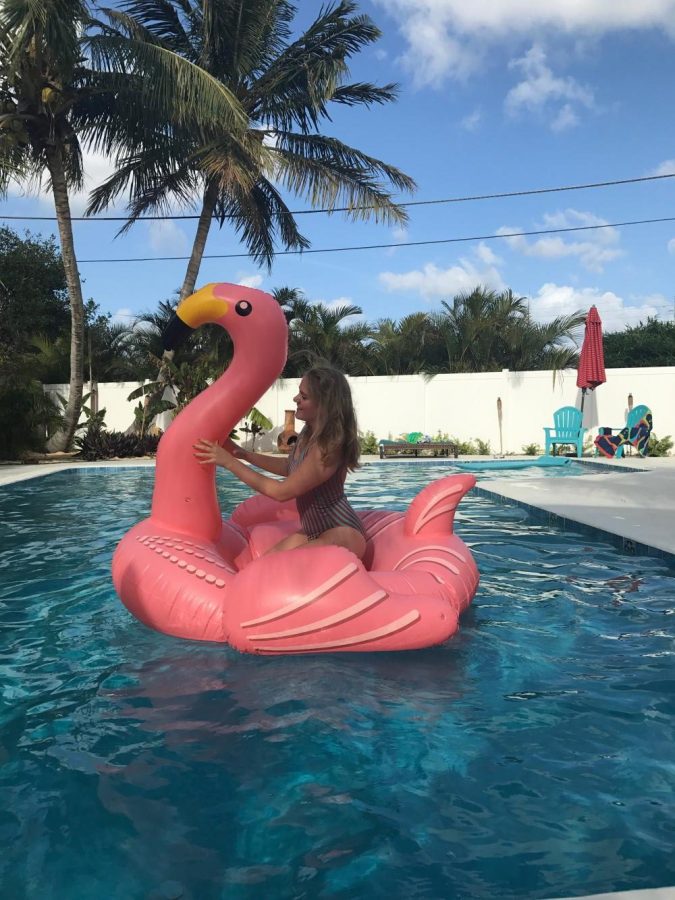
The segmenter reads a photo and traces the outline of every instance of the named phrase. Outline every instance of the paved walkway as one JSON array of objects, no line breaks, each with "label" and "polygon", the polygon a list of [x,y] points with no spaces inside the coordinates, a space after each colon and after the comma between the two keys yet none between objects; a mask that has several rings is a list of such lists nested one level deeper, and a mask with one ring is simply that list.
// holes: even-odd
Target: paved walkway
[{"label": "paved walkway", "polygon": [[[675,556],[675,457],[647,459],[632,457],[622,461],[598,463],[588,460],[587,467],[599,466],[597,474],[592,472],[582,477],[548,477],[536,478],[529,474],[526,478],[494,479],[478,483],[485,492],[551,513],[560,518],[605,531],[638,547],[652,548]],[[609,464],[622,472],[615,473],[606,471]]]}]

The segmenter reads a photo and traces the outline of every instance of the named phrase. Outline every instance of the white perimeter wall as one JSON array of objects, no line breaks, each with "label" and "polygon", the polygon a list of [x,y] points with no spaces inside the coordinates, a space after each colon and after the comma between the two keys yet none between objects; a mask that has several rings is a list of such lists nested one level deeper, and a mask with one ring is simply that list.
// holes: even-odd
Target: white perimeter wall
[{"label": "white perimeter wall", "polygon": [[[580,406],[581,391],[576,387],[576,370],[561,372],[554,379],[552,372],[503,372],[495,373],[438,375],[427,381],[421,376],[386,376],[349,378],[361,432],[372,431],[379,438],[397,437],[401,433],[416,431],[433,436],[439,431],[462,440],[479,438],[490,443],[493,452],[521,453],[524,445],[544,442],[543,427],[552,425],[552,411],[563,405]],[[675,436],[675,367],[630,369],[607,369],[607,383],[586,395],[584,423],[595,435],[599,426],[621,427],[625,421],[629,393],[633,396],[634,405],[645,404],[651,408],[654,419],[654,434]],[[276,436],[283,427],[285,409],[295,409],[292,399],[297,391],[298,378],[276,382],[255,405],[274,422],[275,428],[270,434],[258,439],[255,448],[270,449],[276,446]],[[126,430],[133,422],[133,408],[139,401],[127,402],[126,397],[137,387],[138,383],[106,383],[99,385],[99,407],[106,407],[106,426],[112,430]],[[497,398],[502,400],[502,427],[501,442],[497,411]],[[45,390],[57,390],[67,396],[68,385],[46,385]],[[164,428],[168,421],[165,415],[158,424]]]}]

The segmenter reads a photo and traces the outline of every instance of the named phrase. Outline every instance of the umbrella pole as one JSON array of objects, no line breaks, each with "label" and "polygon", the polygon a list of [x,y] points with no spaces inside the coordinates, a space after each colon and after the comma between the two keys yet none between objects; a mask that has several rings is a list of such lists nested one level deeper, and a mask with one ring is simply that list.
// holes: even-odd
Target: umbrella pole
[{"label": "umbrella pole", "polygon": [[580,410],[583,414],[584,408],[585,398],[587,389],[586,388],[582,388],[582,393]]}]

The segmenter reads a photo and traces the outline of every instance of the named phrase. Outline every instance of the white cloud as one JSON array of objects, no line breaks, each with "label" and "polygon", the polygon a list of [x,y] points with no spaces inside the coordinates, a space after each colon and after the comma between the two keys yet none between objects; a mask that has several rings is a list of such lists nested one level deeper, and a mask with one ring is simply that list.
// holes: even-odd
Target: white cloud
[{"label": "white cloud", "polygon": [[315,300],[314,303],[322,303],[326,307],[333,310],[349,305],[353,304],[352,298],[347,296],[342,296],[330,301],[326,300]]},{"label": "white cloud", "polygon": [[[356,305],[351,297],[347,296],[342,296],[330,301],[322,299],[313,300],[311,304],[321,304],[329,310],[334,312],[346,306]],[[365,314],[355,314],[343,318],[340,323],[342,327],[358,323],[366,320]]]},{"label": "white cloud", "polygon": [[662,162],[654,169],[648,173],[648,175],[655,176],[675,174],[675,159],[667,159]]},{"label": "white cloud", "polygon": [[534,45],[524,56],[509,63],[509,68],[521,70],[523,78],[517,85],[509,90],[505,99],[505,109],[510,116],[517,116],[524,112],[530,112],[542,116],[552,116],[551,128],[557,132],[576,125],[578,121],[577,108],[581,107],[592,108],[594,103],[592,92],[572,78],[556,76],[546,62],[546,53],[540,45]]},{"label": "white cloud", "polygon": [[488,245],[481,241],[474,249],[475,256],[484,264],[493,266],[501,264],[504,261]]},{"label": "white cloud", "polygon": [[161,253],[172,254],[182,254],[188,251],[189,244],[187,236],[180,226],[171,220],[155,220],[146,224],[149,244],[153,250]]},{"label": "white cloud", "polygon": [[573,109],[570,104],[565,104],[560,110],[550,125],[552,131],[556,132],[560,132],[576,126],[579,122],[579,119],[576,113]]},{"label": "white cloud", "polygon": [[[69,194],[71,210],[71,216],[82,216],[86,208],[90,191],[108,178],[115,170],[114,162],[109,157],[90,151],[84,151],[83,156],[84,182],[83,190],[77,191],[71,190]],[[38,199],[45,209],[53,210],[53,196],[47,188],[47,178],[29,185],[22,185],[11,181],[8,190],[8,196],[23,197],[29,196]],[[108,214],[125,205],[124,199],[113,206],[109,207]]]},{"label": "white cloud", "polygon": [[[408,230],[404,227],[400,226],[392,229],[391,232],[391,239],[397,244],[401,244],[406,242],[408,238]],[[384,255],[390,257],[396,255],[398,251],[397,247],[391,246],[384,249]]]},{"label": "white cloud", "polygon": [[471,132],[476,131],[482,119],[482,112],[479,107],[476,109],[462,119],[460,123],[460,127],[465,130]]},{"label": "white cloud", "polygon": [[622,251],[616,246],[620,240],[619,232],[603,219],[591,213],[570,209],[558,212],[546,214],[541,222],[532,229],[526,229],[515,226],[504,226],[496,232],[502,235],[522,231],[597,226],[608,226],[585,232],[583,238],[573,237],[568,239],[560,235],[547,235],[531,240],[524,236],[505,237],[505,241],[512,250],[527,256],[543,258],[560,258],[572,256],[578,257],[583,266],[593,272],[603,272],[604,265],[622,255]]},{"label": "white cloud", "polygon": [[127,307],[121,307],[112,314],[111,319],[112,324],[122,324],[127,326],[131,324],[136,315],[132,309]]},{"label": "white cloud", "polygon": [[530,314],[538,321],[549,321],[557,316],[571,314],[579,310],[586,311],[594,304],[598,309],[605,332],[621,330],[627,325],[633,326],[646,321],[648,317],[658,317],[664,321],[673,319],[672,302],[660,294],[629,298],[630,302],[611,291],[602,291],[598,288],[588,287],[579,289],[568,285],[558,285],[554,283],[545,283],[530,301]]},{"label": "white cloud", "polygon": [[411,74],[413,82],[417,87],[429,85],[440,85],[448,74],[458,79],[464,79],[480,70],[483,56],[483,52],[479,44],[471,46],[455,38],[443,27],[438,27],[434,17],[428,17],[412,14],[403,29],[410,48],[401,58],[403,65]]},{"label": "white cloud", "polygon": [[502,290],[505,286],[500,274],[493,264],[478,268],[468,259],[459,259],[458,264],[442,270],[432,263],[425,264],[422,268],[403,273],[383,272],[379,274],[378,280],[388,292],[406,291],[414,293],[428,300],[449,298],[461,292],[473,290],[477,285],[483,285],[496,290]]},{"label": "white cloud", "polygon": [[675,237],[668,242],[667,247],[669,253],[674,254],[675,254]]},{"label": "white cloud", "polygon": [[402,61],[410,69],[417,84],[439,84],[447,77],[463,78],[475,71],[490,46],[509,38],[533,40],[544,34],[568,36],[577,42],[620,31],[656,29],[675,37],[675,0],[584,0],[578,3],[567,0],[546,0],[540,3],[529,0],[495,0],[469,3],[464,0],[374,0],[378,5],[396,20],[408,47]]},{"label": "white cloud", "polygon": [[259,289],[263,282],[263,276],[259,274],[247,275],[243,273],[238,273],[238,284],[242,286]]}]

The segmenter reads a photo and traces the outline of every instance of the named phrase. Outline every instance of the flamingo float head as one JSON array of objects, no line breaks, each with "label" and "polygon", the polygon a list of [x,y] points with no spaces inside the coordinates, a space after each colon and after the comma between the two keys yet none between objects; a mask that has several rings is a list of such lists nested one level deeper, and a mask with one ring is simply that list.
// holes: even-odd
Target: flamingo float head
[{"label": "flamingo float head", "polygon": [[212,323],[222,326],[231,336],[238,356],[247,356],[250,352],[256,359],[256,364],[264,362],[266,371],[270,369],[272,381],[280,374],[286,361],[287,345],[287,327],[284,315],[278,303],[267,293],[240,285],[211,282],[180,302],[163,335],[164,350],[173,350],[194,330],[204,324]]}]

